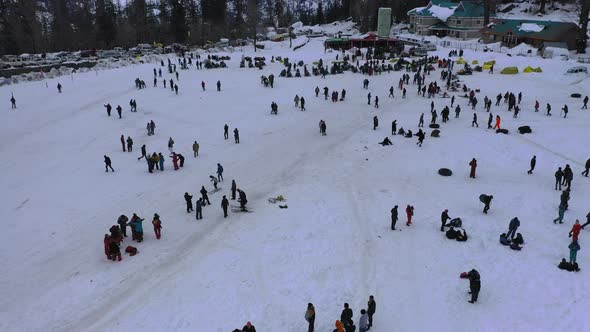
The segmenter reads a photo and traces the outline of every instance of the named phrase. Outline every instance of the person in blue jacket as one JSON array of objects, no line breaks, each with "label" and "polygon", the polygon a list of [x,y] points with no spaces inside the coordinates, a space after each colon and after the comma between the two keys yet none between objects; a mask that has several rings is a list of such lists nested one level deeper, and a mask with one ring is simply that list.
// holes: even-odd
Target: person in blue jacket
[{"label": "person in blue jacket", "polygon": [[134,240],[138,242],[142,242],[143,240],[143,230],[142,223],[143,219],[139,217],[135,214],[134,213],[132,219],[131,217],[130,225],[132,228],[133,232],[135,236]]},{"label": "person in blue jacket", "polygon": [[159,152],[158,157],[159,155],[159,160],[160,170],[163,171],[164,171],[164,157],[161,152],[160,154]]},{"label": "person in blue jacket", "polygon": [[217,173],[218,181],[223,181],[223,177],[222,172],[223,174],[223,167],[219,164],[221,163],[217,163]]},{"label": "person in blue jacket", "polygon": [[518,218],[516,217],[510,221],[509,228],[509,230],[507,234],[507,238],[513,239],[516,233],[516,231],[520,225],[520,222]]}]

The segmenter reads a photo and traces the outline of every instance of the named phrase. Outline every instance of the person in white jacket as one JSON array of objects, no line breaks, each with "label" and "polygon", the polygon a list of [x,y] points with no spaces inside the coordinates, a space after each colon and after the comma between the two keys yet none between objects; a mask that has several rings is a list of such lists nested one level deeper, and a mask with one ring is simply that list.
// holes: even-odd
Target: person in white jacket
[{"label": "person in white jacket", "polygon": [[369,328],[368,323],[368,316],[365,309],[362,309],[361,312],[361,316],[359,320],[359,332],[364,332],[368,331]]}]

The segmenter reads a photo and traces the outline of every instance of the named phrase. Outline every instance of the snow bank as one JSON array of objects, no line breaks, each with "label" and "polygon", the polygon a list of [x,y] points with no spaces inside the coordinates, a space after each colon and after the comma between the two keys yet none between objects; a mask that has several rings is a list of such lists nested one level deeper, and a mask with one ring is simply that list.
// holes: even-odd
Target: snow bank
[{"label": "snow bank", "polygon": [[523,23],[518,27],[520,31],[529,32],[538,32],[542,31],[545,27],[544,25],[540,25],[532,23]]}]

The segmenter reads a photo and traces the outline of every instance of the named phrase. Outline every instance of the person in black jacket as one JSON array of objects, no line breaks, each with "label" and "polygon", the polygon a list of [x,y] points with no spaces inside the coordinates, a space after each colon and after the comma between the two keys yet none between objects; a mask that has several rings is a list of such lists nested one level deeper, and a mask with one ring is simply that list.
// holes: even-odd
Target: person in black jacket
[{"label": "person in black jacket", "polygon": [[486,214],[490,208],[490,205],[493,198],[493,195],[489,195],[481,194],[479,197],[480,201],[485,204],[484,205],[483,213]]},{"label": "person in black jacket", "polygon": [[126,230],[128,219],[129,218],[124,215],[122,215],[118,218],[117,223],[118,223],[120,227],[121,233],[124,237],[127,237],[126,232]]},{"label": "person in black jacket", "polygon": [[204,204],[201,198],[199,198],[196,202],[196,219],[198,220],[203,218],[202,215],[202,207]]},{"label": "person in black jacket", "polygon": [[373,118],[373,130],[377,130],[376,129],[378,126],[378,118],[379,117],[375,116]]},{"label": "person in black jacket", "polygon": [[224,126],[224,139],[228,139],[229,135],[228,133],[229,127],[226,123]]},{"label": "person in black jacket", "polygon": [[440,227],[441,232],[444,231],[444,226],[445,228],[446,222],[447,220],[451,219],[448,214],[448,209],[446,209],[442,212],[441,217],[441,229]]},{"label": "person in black jacket", "polygon": [[465,272],[461,274],[461,278],[468,279],[469,279],[470,285],[470,289],[471,299],[468,303],[473,303],[477,302],[478,296],[481,286],[480,276],[477,270],[473,269],[467,273],[465,273]]},{"label": "person in black jacket", "polygon": [[200,192],[202,196],[202,203],[204,206],[206,201],[208,205],[212,205],[211,204],[208,197],[208,193],[206,189],[205,189],[203,185],[202,188],[200,191]]},{"label": "person in black jacket", "polygon": [[368,303],[368,310],[367,310],[369,321],[369,328],[371,328],[373,324],[373,315],[375,314],[376,310],[376,303],[373,295],[370,295]]},{"label": "person in black jacket", "polygon": [[564,170],[563,171],[563,180],[562,184],[564,184],[569,188],[571,188],[571,182],[573,178],[573,172],[570,167],[569,164],[566,164],[566,166]]},{"label": "person in black jacket", "polygon": [[250,323],[252,322],[247,322],[245,326],[243,327],[242,332],[256,332],[256,331],[255,327]]},{"label": "person in black jacket", "polygon": [[536,156],[533,156],[533,157],[530,162],[530,165],[531,169],[526,173],[531,174],[532,174],[533,171],[535,167],[536,163]]},{"label": "person in black jacket", "polygon": [[113,173],[114,171],[114,170],[111,165],[111,160],[108,156],[104,155],[105,171],[106,172],[108,172],[109,167]]},{"label": "person in black jacket", "polygon": [[585,164],[585,171],[581,173],[583,174],[581,175],[584,175],[586,177],[588,177],[590,170],[590,159],[588,159]]},{"label": "person in black jacket", "polygon": [[231,190],[231,199],[234,200],[236,199],[236,196],[237,186],[234,179],[233,181],[232,179]]},{"label": "person in black jacket", "polygon": [[398,207],[396,204],[393,209],[392,207],[391,214],[391,229],[394,230],[395,230],[395,226],[398,219]]},{"label": "person in black jacket", "polygon": [[185,202],[186,200],[186,205],[187,213],[189,213],[192,211],[194,211],[192,201],[192,197],[194,196],[187,194],[189,193],[185,192],[184,196]]},{"label": "person in black jacket", "polygon": [[348,303],[344,303],[344,308],[341,314],[341,321],[345,327],[346,329],[346,326],[350,326],[354,325],[353,323],[352,316],[353,318],[353,313],[352,309],[349,308],[349,304]]},{"label": "person in black jacket", "polygon": [[228,215],[228,212],[229,202],[226,197],[225,194],[222,199],[221,206],[223,210],[224,216],[225,219]]},{"label": "person in black jacket", "polygon": [[560,191],[561,189],[562,178],[564,174],[560,166],[557,171],[555,173],[555,180],[556,178],[555,186],[555,190],[558,190],[558,186]]},{"label": "person in black jacket", "polygon": [[239,197],[240,207],[242,211],[246,211],[246,208],[247,200],[245,192],[243,190],[237,189]]}]

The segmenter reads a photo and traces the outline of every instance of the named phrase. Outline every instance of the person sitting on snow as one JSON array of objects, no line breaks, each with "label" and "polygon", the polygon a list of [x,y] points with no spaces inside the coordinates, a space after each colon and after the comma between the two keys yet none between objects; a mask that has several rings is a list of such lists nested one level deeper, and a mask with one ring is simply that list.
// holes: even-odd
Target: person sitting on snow
[{"label": "person sitting on snow", "polygon": [[507,236],[506,233],[502,233],[500,236],[500,238],[499,242],[503,245],[510,245],[510,241],[509,241]]},{"label": "person sitting on snow", "polygon": [[457,233],[461,233],[459,231],[455,231],[454,228],[455,227],[450,227],[450,228],[445,234],[447,238],[452,240],[457,238]]},{"label": "person sitting on snow", "polygon": [[460,233],[462,232],[458,230],[457,232],[456,241],[460,242],[464,242],[467,241],[468,237],[465,230],[463,228],[463,233]]}]

